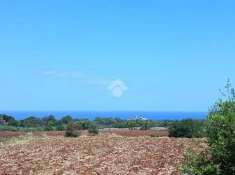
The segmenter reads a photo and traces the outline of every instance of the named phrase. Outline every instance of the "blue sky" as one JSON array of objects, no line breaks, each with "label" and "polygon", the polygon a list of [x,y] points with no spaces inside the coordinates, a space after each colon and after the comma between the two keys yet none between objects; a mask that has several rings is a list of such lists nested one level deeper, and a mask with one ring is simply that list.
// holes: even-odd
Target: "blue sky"
[{"label": "blue sky", "polygon": [[4,0],[0,3],[0,80],[1,84],[0,93],[0,110],[129,110],[174,111],[206,111],[219,96],[218,88],[223,87],[228,76],[235,85],[235,1],[205,0],[190,1],[186,0],[149,0],[145,1],[139,0],[89,0],[85,1],[65,0],[18,1],[14,0],[10,1]]}]

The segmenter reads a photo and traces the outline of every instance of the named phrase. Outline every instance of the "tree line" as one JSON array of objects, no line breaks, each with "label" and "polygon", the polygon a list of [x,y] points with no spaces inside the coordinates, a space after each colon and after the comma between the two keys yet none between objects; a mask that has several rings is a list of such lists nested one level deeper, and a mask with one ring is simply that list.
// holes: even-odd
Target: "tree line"
[{"label": "tree line", "polygon": [[17,120],[12,116],[4,114],[0,114],[0,130],[10,130],[15,131],[26,130],[53,131],[61,131],[65,130],[68,124],[71,123],[77,123],[82,129],[86,128],[86,129],[91,125],[95,125],[99,128],[129,128],[130,130],[137,129],[146,130],[156,126],[167,126],[167,124],[166,123],[161,121],[145,120],[140,119],[126,120],[119,118],[106,118],[98,117],[93,120],[83,119],[76,119],[71,116],[65,116],[60,119],[58,119],[53,115],[51,115],[41,118],[36,117],[32,116],[26,118],[22,120]]}]

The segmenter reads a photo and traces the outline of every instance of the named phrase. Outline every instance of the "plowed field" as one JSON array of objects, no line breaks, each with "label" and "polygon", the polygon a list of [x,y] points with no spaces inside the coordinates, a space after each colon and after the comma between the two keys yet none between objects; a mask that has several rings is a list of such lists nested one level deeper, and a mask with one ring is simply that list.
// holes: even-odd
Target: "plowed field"
[{"label": "plowed field", "polygon": [[66,138],[58,134],[53,133],[53,134],[45,136],[33,136],[29,139],[18,143],[6,143],[0,145],[0,174],[9,175],[22,174],[26,175],[31,174],[51,175],[54,174],[58,175],[63,174],[74,175],[72,174],[87,175],[113,175],[126,175],[124,174],[133,175],[137,174],[146,175],[178,175],[183,159],[183,152],[189,147],[201,151],[206,145],[203,140],[181,139],[162,137],[163,138],[145,136],[137,137],[129,137],[112,134],[101,134],[98,136],[82,136],[78,138]]}]

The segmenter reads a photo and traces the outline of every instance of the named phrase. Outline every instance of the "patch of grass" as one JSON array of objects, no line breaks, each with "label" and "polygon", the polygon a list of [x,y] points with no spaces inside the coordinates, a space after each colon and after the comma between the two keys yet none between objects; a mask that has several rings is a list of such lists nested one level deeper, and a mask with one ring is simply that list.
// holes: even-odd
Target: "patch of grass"
[{"label": "patch of grass", "polygon": [[5,144],[3,145],[8,144],[12,144],[10,145],[15,144],[23,144],[33,139],[34,139],[34,137],[32,133],[28,133],[26,134],[21,136],[9,138],[1,138],[0,140],[0,144]]},{"label": "patch of grass", "polygon": [[27,132],[42,131],[44,131],[44,128],[42,127],[20,127],[5,125],[0,125],[0,131],[12,131]]}]

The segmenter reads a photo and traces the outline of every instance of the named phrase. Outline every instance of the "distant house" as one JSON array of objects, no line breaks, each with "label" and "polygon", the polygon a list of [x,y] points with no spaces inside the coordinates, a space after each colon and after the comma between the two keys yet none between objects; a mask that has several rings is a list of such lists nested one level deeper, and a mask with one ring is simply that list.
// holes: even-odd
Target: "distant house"
[{"label": "distant house", "polygon": [[148,120],[148,119],[142,116],[136,116],[132,118],[127,119],[130,120],[140,120],[144,121]]}]

